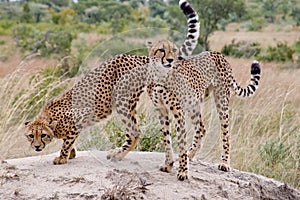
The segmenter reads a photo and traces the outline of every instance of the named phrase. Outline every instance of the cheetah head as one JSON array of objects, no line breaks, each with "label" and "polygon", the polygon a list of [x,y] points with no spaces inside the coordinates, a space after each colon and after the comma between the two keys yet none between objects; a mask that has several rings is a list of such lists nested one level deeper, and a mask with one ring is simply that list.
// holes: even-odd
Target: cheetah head
[{"label": "cheetah head", "polygon": [[171,68],[173,67],[173,63],[178,59],[179,51],[179,50],[175,44],[167,40],[161,40],[154,43],[150,42],[147,43],[147,44],[149,52],[149,56],[151,60],[156,66],[160,66],[166,68]]},{"label": "cheetah head", "polygon": [[45,147],[45,146],[51,142],[54,136],[54,133],[53,133],[58,122],[54,121],[50,124],[40,119],[36,119],[36,120],[25,122],[25,129],[26,127],[25,135],[30,143],[32,148],[37,151],[42,151]]}]

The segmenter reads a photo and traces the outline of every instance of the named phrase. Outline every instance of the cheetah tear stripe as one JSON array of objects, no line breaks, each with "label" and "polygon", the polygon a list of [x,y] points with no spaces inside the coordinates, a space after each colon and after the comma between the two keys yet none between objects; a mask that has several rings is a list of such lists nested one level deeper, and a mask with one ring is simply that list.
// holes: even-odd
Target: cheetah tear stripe
[{"label": "cheetah tear stripe", "polygon": [[195,49],[198,41],[199,36],[200,22],[199,22],[197,13],[195,11],[189,4],[186,0],[180,0],[179,3],[179,5],[182,11],[186,17],[187,18],[188,28],[188,32],[185,41],[182,46],[181,46],[179,55],[180,57],[184,57],[192,55],[193,50]]}]

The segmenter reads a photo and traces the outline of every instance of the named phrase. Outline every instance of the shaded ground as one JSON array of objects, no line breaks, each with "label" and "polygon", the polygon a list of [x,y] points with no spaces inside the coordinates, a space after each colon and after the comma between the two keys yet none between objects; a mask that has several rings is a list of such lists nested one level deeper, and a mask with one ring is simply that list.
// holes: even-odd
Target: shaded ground
[{"label": "shaded ground", "polygon": [[49,155],[7,160],[1,162],[0,173],[0,195],[1,199],[98,199],[102,198],[107,199],[114,197],[118,199],[232,199],[300,199],[300,192],[290,187],[283,183],[261,176],[236,170],[226,173],[219,171],[216,164],[205,163],[197,160],[190,162],[190,167],[189,180],[182,182],[176,180],[176,169],[171,173],[160,172],[158,168],[164,159],[164,153],[131,152],[123,161],[113,162],[106,160],[106,152],[94,151],[88,151],[84,152],[79,152],[77,158],[69,161],[67,165],[54,166],[51,162],[58,153]]}]

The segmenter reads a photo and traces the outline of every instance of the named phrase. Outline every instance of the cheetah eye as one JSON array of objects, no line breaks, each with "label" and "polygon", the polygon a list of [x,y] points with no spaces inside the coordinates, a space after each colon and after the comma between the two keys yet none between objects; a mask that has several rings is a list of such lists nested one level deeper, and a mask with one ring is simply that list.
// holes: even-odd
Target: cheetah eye
[{"label": "cheetah eye", "polygon": [[41,133],[41,138],[43,138],[47,136],[47,135],[43,133],[42,135]]},{"label": "cheetah eye", "polygon": [[159,52],[165,53],[165,49],[161,49],[163,48],[157,50],[161,51]]},{"label": "cheetah eye", "polygon": [[34,135],[32,134],[28,134],[30,135],[26,136],[32,139],[34,138]]},{"label": "cheetah eye", "polygon": [[177,51],[178,50],[174,48],[173,51],[173,53],[176,53]]}]

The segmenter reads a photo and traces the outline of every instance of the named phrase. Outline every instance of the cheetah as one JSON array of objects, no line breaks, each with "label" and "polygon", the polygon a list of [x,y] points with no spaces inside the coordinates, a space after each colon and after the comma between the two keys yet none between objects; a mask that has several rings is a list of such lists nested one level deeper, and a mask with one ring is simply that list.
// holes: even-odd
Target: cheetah
[{"label": "cheetah", "polygon": [[[166,155],[165,164],[159,168],[163,171],[168,172],[172,169],[174,161],[173,156],[170,133],[170,126],[169,111],[173,114],[176,121],[176,130],[178,135],[179,151],[179,166],[177,176],[178,180],[184,180],[188,178],[188,159],[192,159],[196,152],[200,148],[201,140],[206,133],[200,110],[201,108],[200,104],[205,97],[207,88],[213,92],[216,107],[221,124],[221,132],[223,145],[221,158],[222,162],[219,164],[218,168],[223,171],[230,171],[230,151],[229,116],[229,105],[230,97],[234,94],[239,97],[249,97],[253,95],[257,89],[260,81],[261,70],[259,62],[253,61],[250,72],[251,76],[250,82],[247,87],[242,87],[237,84],[234,77],[229,63],[221,53],[213,51],[203,52],[197,55],[187,57],[183,59],[178,59],[167,66],[159,65],[159,54],[173,50],[175,45],[166,46],[163,44],[150,46],[150,62],[143,67],[134,69],[127,75],[122,77],[118,84],[114,87],[116,110],[126,127],[126,137],[128,141],[133,141],[129,138],[138,138],[140,134],[140,130],[136,126],[135,109],[141,93],[146,88],[159,114],[159,118],[163,133]],[[186,139],[185,122],[184,118],[188,113],[195,130],[193,142],[188,152]],[[112,151],[111,155],[118,157],[122,152],[122,147]],[[135,143],[126,143],[125,147],[131,149],[134,147]]]},{"label": "cheetah", "polygon": [[[33,120],[25,122],[25,135],[33,149],[37,151],[42,151],[54,138],[63,139],[63,144],[59,156],[54,159],[53,164],[66,164],[68,160],[76,157],[76,152],[74,147],[74,143],[78,136],[81,130],[96,123],[101,121],[112,113],[112,93],[114,87],[122,77],[132,70],[146,65],[150,60],[148,56],[126,55],[119,55],[107,60],[88,73],[81,79],[70,89],[64,93],[54,98],[44,105],[39,114]],[[193,50],[196,46],[199,35],[199,24],[198,17],[196,13],[186,0],[180,0],[179,5],[187,19],[188,27],[187,35],[183,46],[178,50],[177,48],[160,55],[160,64],[164,66],[168,66],[179,56],[183,57],[191,54]],[[132,144],[138,140],[127,140],[128,143]],[[132,149],[129,148],[124,150],[127,152]],[[167,46],[170,44],[165,42]]]}]

